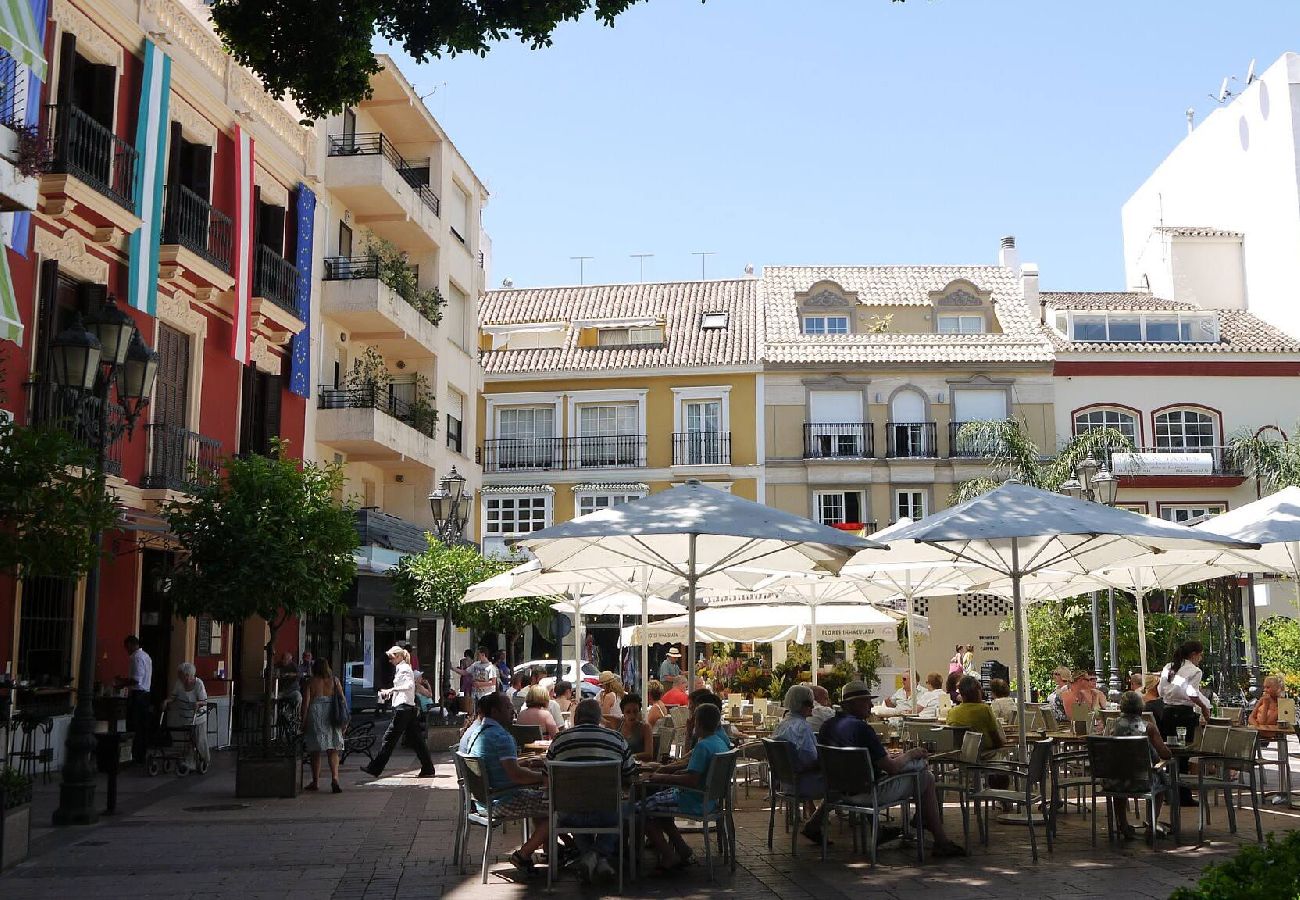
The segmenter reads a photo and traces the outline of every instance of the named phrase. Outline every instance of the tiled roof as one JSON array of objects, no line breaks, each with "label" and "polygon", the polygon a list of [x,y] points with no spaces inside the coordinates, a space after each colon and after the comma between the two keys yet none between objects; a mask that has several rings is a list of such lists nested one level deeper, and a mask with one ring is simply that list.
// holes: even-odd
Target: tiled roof
[{"label": "tiled roof", "polygon": [[1066,338],[1048,324],[1041,327],[1057,351],[1113,353],[1167,352],[1184,354],[1271,353],[1300,354],[1300,339],[1291,336],[1244,310],[1208,310],[1195,304],[1159,298],[1144,292],[1044,292],[1040,295],[1046,303],[1055,310],[1090,311],[1174,311],[1213,312],[1218,314],[1220,340],[1215,343],[1156,343],[1076,341]]},{"label": "tiled roof", "polygon": [[[922,363],[968,362],[1044,363],[1052,361],[1051,348],[1024,304],[1019,275],[1011,269],[998,266],[779,266],[763,268],[762,287],[767,334],[766,360],[780,364],[817,363]],[[861,306],[928,306],[931,293],[940,291],[961,278],[972,283],[978,290],[990,292],[1002,334],[971,335],[885,333],[881,334],[807,335],[801,334],[796,296],[822,281],[833,281]]]},{"label": "tiled roof", "polygon": [[[562,347],[485,351],[481,357],[486,374],[635,369],[670,367],[677,368],[755,365],[759,363],[762,337],[757,309],[758,283],[756,279],[596,285],[488,291],[482,304],[480,318],[482,326],[592,320],[663,318],[666,336],[663,345],[643,346],[578,347],[579,328],[567,328]],[[727,328],[701,329],[701,317],[708,312],[729,312]]]},{"label": "tiled roof", "polygon": [[1214,237],[1243,238],[1244,234],[1240,232],[1210,227],[1196,226],[1158,226],[1155,230],[1165,234],[1186,237]]}]

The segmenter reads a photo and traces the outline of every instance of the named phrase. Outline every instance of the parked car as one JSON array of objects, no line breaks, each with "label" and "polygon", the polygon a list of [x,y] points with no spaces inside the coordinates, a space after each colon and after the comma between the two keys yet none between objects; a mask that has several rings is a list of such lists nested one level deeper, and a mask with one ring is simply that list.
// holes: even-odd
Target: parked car
[{"label": "parked car", "polygon": [[[559,668],[559,661],[551,659],[527,661],[514,667],[513,672],[527,674],[534,668],[543,668],[547,673],[540,683],[549,690],[554,686]],[[592,663],[585,661],[582,664],[582,677],[578,687],[582,698],[594,697],[599,693],[598,680],[599,672]],[[575,665],[573,660],[565,660],[564,665],[564,680],[574,684]]]}]

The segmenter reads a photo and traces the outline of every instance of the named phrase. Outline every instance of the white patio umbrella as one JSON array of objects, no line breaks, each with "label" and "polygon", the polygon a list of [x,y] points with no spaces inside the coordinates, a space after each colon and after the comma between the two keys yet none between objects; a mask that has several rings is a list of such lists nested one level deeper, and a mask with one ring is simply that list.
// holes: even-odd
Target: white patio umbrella
[{"label": "white patio umbrella", "polygon": [[[697,590],[702,578],[726,572],[736,577],[757,566],[769,572],[836,572],[855,551],[881,546],[865,539],[689,480],[685,484],[538,531],[512,542],[531,551],[545,571],[577,571],[640,564],[670,574],[684,586],[688,620],[687,671],[695,676],[694,622]],[[754,584],[764,576],[755,574]]]},{"label": "white patio umbrella", "polygon": [[[1124,511],[1034,488],[1012,481],[974,498],[892,532],[890,550],[925,567],[944,555],[988,570],[990,582],[1004,577],[1010,581],[1015,625],[1018,720],[1023,722],[1026,694],[1022,587],[1041,572],[1072,572],[1086,575],[1108,566],[1113,567],[1141,554],[1207,546],[1249,548],[1249,544]],[[850,564],[868,565],[878,558],[875,551],[861,551]],[[1019,741],[1022,758],[1027,758],[1026,732],[1022,728]]]},{"label": "white patio umbrella", "polygon": [[[892,639],[903,616],[895,611],[859,603],[829,603],[815,607],[801,603],[770,602],[712,604],[698,612],[695,618],[696,633],[709,640],[766,643],[789,640],[805,643],[812,639],[816,628],[821,640],[859,640]],[[643,626],[630,626],[622,630],[624,645],[643,641],[658,642],[684,640],[691,626],[687,616],[678,616]],[[914,626],[921,631],[928,631],[928,620],[917,615]]]},{"label": "white patio umbrella", "polygon": [[1282,572],[1294,577],[1298,601],[1300,601],[1300,487],[1289,487],[1249,504],[1210,518],[1194,526],[1191,530],[1204,534],[1211,534],[1259,545],[1257,549],[1242,551],[1232,555],[1237,558],[1251,561],[1253,567],[1242,567],[1232,560],[1214,560],[1215,564],[1236,565],[1237,572]]}]

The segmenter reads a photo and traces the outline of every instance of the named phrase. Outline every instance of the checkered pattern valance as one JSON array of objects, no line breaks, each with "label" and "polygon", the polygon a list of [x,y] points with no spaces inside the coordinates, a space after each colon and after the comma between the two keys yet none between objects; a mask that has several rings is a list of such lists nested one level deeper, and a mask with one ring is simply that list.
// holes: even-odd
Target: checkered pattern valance
[{"label": "checkered pattern valance", "polygon": [[967,594],[958,596],[957,606],[959,615],[965,617],[992,616],[1002,618],[1009,614],[1011,604],[1004,598],[989,594]]}]

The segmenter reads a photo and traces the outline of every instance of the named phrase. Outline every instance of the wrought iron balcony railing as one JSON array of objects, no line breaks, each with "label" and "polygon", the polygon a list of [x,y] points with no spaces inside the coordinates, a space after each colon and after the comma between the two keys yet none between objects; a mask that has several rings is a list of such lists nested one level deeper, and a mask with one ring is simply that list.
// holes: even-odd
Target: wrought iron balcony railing
[{"label": "wrought iron balcony railing", "polygon": [[297,316],[298,269],[273,249],[258,243],[255,249],[253,291],[254,296],[263,297],[269,300],[277,306]]},{"label": "wrought iron balcony railing", "polygon": [[166,212],[162,236],[162,243],[184,246],[224,272],[230,273],[233,238],[233,223],[229,216],[213,208],[209,202],[184,185],[174,184],[167,187]]},{"label": "wrought iron balcony railing", "polygon": [[75,105],[66,103],[47,106],[47,133],[52,153],[51,172],[73,175],[129,211],[133,210],[138,153],[136,149]]},{"label": "wrought iron balcony railing", "polygon": [[935,422],[890,422],[886,424],[887,440],[887,458],[937,458],[937,428]]},{"label": "wrought iron balcony railing", "polygon": [[397,150],[390,140],[381,133],[355,133],[357,134],[330,135],[328,155],[332,157],[382,155],[435,215],[440,215],[440,200],[428,184],[429,174],[429,162],[424,160],[423,165],[409,163]]},{"label": "wrought iron balcony railing", "polygon": [[804,423],[804,458],[811,459],[846,458],[867,458],[875,456],[873,428],[872,423]]},{"label": "wrought iron balcony railing", "polygon": [[673,465],[729,465],[731,461],[731,432],[700,431],[702,432],[679,432],[673,434]]},{"label": "wrought iron balcony railing", "polygon": [[149,466],[142,483],[143,487],[191,492],[216,480],[220,471],[221,441],[175,426],[164,424],[147,425],[150,449]]},{"label": "wrought iron balcony railing", "polygon": [[437,411],[419,406],[394,396],[391,390],[385,390],[375,383],[358,387],[342,388],[325,385],[320,387],[318,394],[318,408],[322,410],[351,408],[356,409],[374,408],[432,438],[436,435]]}]

